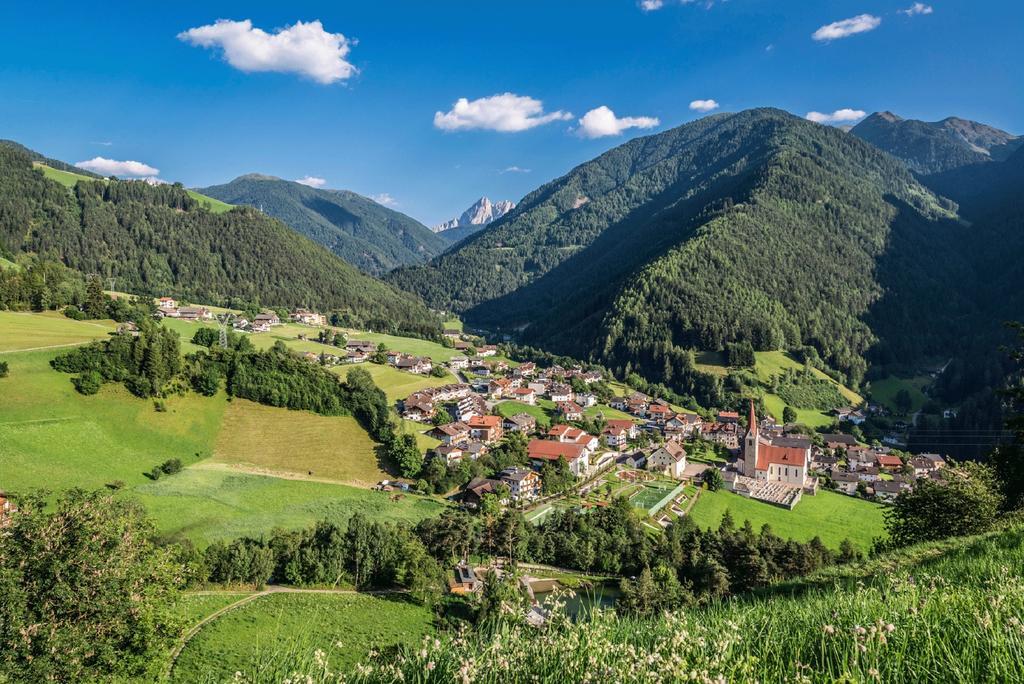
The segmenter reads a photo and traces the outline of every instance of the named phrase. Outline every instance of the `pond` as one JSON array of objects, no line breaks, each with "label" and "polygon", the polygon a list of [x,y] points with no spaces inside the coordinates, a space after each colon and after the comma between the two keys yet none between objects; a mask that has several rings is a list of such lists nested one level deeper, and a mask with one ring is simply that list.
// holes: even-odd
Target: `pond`
[{"label": "pond", "polygon": [[585,585],[573,590],[574,596],[567,595],[566,589],[562,588],[551,591],[535,591],[535,597],[542,605],[549,607],[556,600],[556,596],[564,603],[567,614],[575,618],[585,616],[594,609],[612,609],[621,592],[616,582],[605,582]]}]

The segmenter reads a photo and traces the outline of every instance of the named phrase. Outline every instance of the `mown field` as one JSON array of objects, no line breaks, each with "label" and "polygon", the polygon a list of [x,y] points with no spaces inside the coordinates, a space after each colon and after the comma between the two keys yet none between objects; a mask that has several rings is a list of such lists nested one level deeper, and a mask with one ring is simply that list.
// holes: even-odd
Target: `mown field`
[{"label": "mown field", "polygon": [[356,594],[273,593],[226,612],[206,625],[183,649],[172,671],[171,682],[191,683],[231,681],[239,671],[244,681],[283,681],[300,660],[314,666],[315,651],[321,651],[334,671],[347,672],[371,650],[384,651],[398,644],[414,646],[433,630],[431,612],[396,596],[377,596]]},{"label": "mown field", "polygon": [[870,387],[870,395],[872,400],[883,405],[891,411],[898,414],[895,397],[901,390],[906,389],[911,399],[911,414],[921,409],[928,400],[923,391],[932,383],[932,378],[927,374],[908,378],[890,377],[872,381]]},{"label": "mown field", "polygon": [[112,321],[76,321],[68,318],[57,312],[49,312],[38,314],[4,311],[0,311],[0,353],[29,349],[65,345],[73,345],[107,337],[109,333],[116,329],[116,324]]},{"label": "mown field", "polygon": [[750,520],[756,531],[765,523],[780,537],[806,541],[818,536],[826,546],[836,550],[842,541],[847,538],[862,550],[868,551],[874,538],[885,536],[884,523],[884,506],[833,492],[821,491],[815,496],[805,495],[792,511],[777,507],[723,490],[701,492],[699,499],[689,514],[698,525],[708,528],[717,528],[728,509],[737,526],[742,526],[746,520]]}]

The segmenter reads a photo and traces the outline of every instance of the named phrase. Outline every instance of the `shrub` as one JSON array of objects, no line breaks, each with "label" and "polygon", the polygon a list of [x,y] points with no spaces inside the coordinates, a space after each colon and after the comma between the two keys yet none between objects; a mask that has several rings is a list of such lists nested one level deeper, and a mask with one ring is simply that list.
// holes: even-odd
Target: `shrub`
[{"label": "shrub", "polygon": [[162,472],[168,475],[176,474],[181,471],[184,467],[180,459],[174,458],[176,459],[170,459],[161,464],[159,467]]},{"label": "shrub", "polygon": [[82,373],[72,379],[72,383],[77,391],[84,395],[93,395],[97,393],[102,385],[102,378],[98,372],[94,370],[90,370]]},{"label": "shrub", "polygon": [[0,378],[8,377],[9,373],[9,366],[8,362],[4,361],[0,361]]}]

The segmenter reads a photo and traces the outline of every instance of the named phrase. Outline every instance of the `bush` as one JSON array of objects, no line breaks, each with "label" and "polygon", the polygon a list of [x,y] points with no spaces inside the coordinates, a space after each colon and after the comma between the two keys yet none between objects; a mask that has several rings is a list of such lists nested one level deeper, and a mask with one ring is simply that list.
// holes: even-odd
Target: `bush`
[{"label": "bush", "polygon": [[156,412],[166,412],[167,408],[165,402],[162,400],[154,400],[154,408]]},{"label": "bush", "polygon": [[84,395],[94,395],[99,391],[102,385],[102,378],[98,372],[94,370],[90,370],[82,373],[72,379],[72,384],[78,392]]},{"label": "bush", "polygon": [[0,361],[0,378],[8,377],[9,373],[9,366],[8,362],[4,361]]},{"label": "bush", "polygon": [[70,305],[63,309],[63,315],[74,320],[84,320],[88,318],[88,316],[76,306]]},{"label": "bush", "polygon": [[160,470],[165,474],[170,475],[180,472],[184,468],[182,461],[176,458],[174,459],[170,459],[166,461],[159,466]]}]

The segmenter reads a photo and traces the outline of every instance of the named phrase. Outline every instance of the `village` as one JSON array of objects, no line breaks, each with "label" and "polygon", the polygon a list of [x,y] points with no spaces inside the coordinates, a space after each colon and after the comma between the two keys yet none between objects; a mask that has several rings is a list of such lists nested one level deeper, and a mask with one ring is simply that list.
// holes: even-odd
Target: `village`
[{"label": "village", "polygon": [[[514,436],[525,442],[526,463],[473,477],[447,496],[466,508],[476,509],[491,495],[502,505],[520,508],[531,522],[538,522],[561,505],[601,506],[615,496],[625,496],[662,528],[687,511],[700,487],[719,488],[792,511],[804,495],[814,496],[821,488],[884,503],[913,488],[919,478],[939,479],[945,458],[937,454],[908,454],[886,444],[863,445],[850,433],[810,433],[801,425],[780,423],[771,415],[758,416],[752,399],[744,412],[720,409],[704,416],[620,385],[597,370],[555,365],[544,368],[533,362],[514,362],[501,355],[499,347],[456,329],[444,330],[444,344],[457,352],[444,362],[387,348],[382,344],[348,337],[330,327],[324,315],[299,307],[284,318],[272,311],[221,318],[204,306],[181,306],[170,296],[157,299],[157,316],[188,321],[229,323],[234,330],[252,334],[267,332],[287,321],[315,329],[296,338],[323,344],[324,352],[301,352],[308,361],[326,366],[374,362],[412,375],[457,378],[458,382],[426,387],[410,394],[394,406],[403,420],[424,426],[420,432],[438,443],[424,454],[427,464],[437,461],[450,471],[477,460]],[[872,406],[836,410],[837,424],[857,425]],[[380,489],[411,491],[415,484],[397,479],[380,482]]]}]

